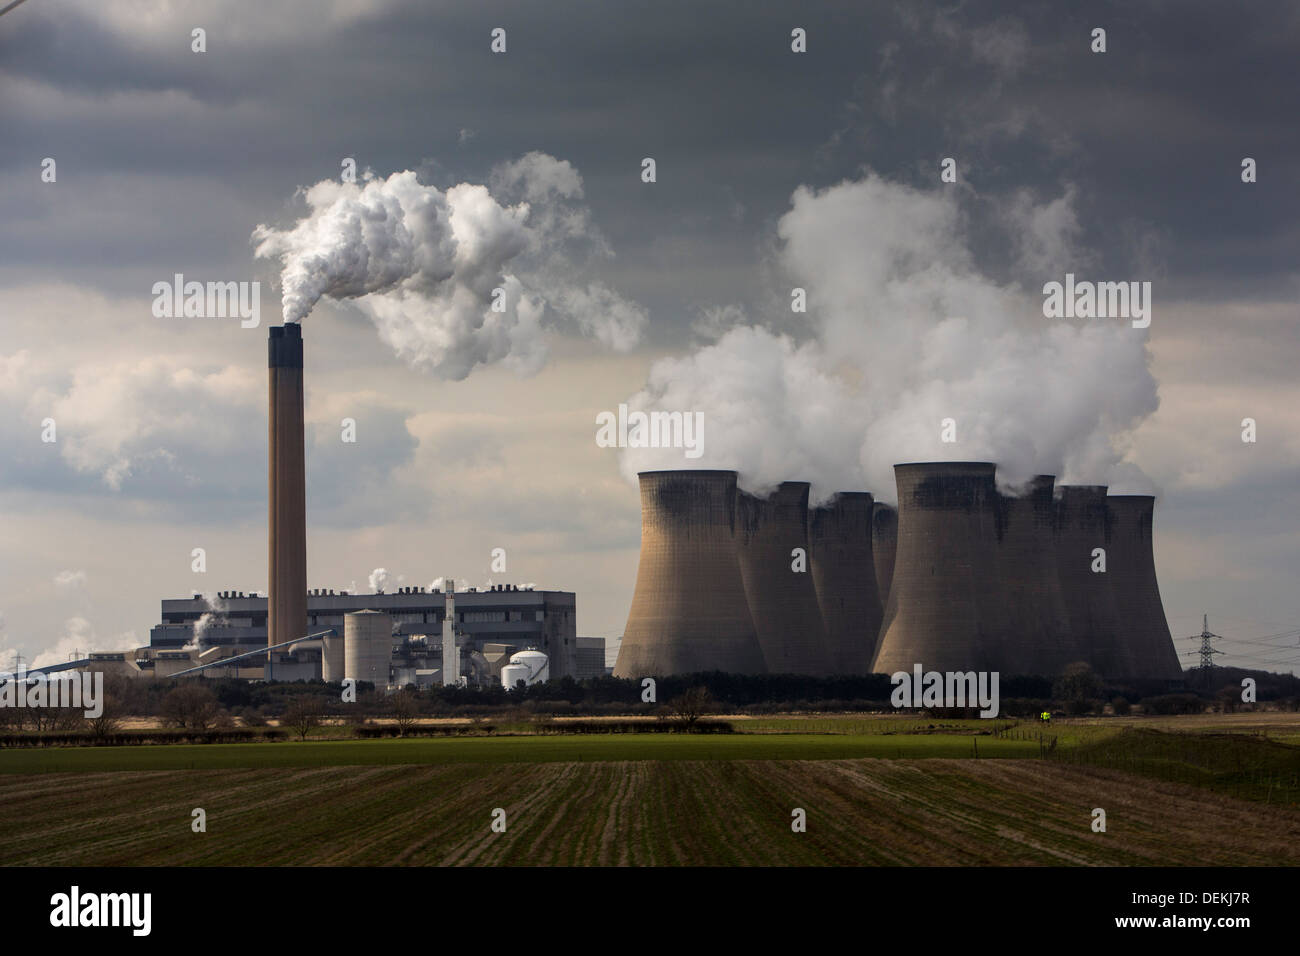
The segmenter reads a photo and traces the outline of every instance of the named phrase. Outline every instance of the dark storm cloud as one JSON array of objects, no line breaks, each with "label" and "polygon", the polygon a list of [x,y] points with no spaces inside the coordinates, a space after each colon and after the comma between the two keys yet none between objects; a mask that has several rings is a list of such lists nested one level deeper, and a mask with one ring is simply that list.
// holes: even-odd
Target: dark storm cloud
[{"label": "dark storm cloud", "polygon": [[[1107,270],[1128,267],[1147,234],[1162,238],[1168,276],[1247,278],[1258,295],[1294,264],[1297,165],[1298,13],[1282,4],[1233,9],[1219,4],[1098,4],[1082,13],[1043,3],[811,10],[777,4],[629,3],[610,10],[586,4],[401,4],[331,23],[291,4],[274,31],[197,4],[169,32],[120,30],[82,7],[51,1],[26,5],[0,24],[1,110],[7,135],[0,139],[0,168],[7,174],[0,210],[30,226],[30,239],[6,230],[0,257],[9,266],[72,270],[102,265],[149,270],[171,245],[223,269],[251,259],[239,217],[286,207],[294,187],[338,174],[338,160],[348,154],[384,173],[433,161],[447,179],[483,179],[493,164],[536,148],[572,162],[583,174],[596,220],[620,255],[607,268],[608,280],[651,307],[665,341],[695,318],[701,307],[755,296],[743,267],[800,182],[826,185],[866,164],[888,177],[931,182],[941,156],[956,156],[963,179],[985,194],[1027,187],[1055,196],[1065,181],[1078,183],[1085,239],[1105,248]],[[44,155],[60,159],[60,191],[92,176],[98,196],[138,176],[154,183],[155,200],[135,185],[130,207],[88,223],[60,246],[43,231],[27,187]],[[1243,188],[1237,166],[1246,154],[1261,161],[1260,183]],[[189,52],[189,21],[207,28],[209,53]],[[808,29],[809,54],[789,53],[789,32],[796,25]],[[1109,53],[1089,53],[1089,30],[1108,28]],[[639,161],[654,155],[660,182],[640,184]],[[508,29],[508,53],[489,53],[489,30]],[[40,102],[14,90],[15,79],[45,86]],[[698,269],[700,246],[710,248],[710,271]]]}]

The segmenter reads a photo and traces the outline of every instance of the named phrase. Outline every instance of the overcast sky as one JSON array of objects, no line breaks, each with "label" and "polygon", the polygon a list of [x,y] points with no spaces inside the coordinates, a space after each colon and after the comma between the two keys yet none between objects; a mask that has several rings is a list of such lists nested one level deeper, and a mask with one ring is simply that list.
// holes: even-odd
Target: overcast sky
[{"label": "overcast sky", "polygon": [[[705,412],[708,457],[649,465],[739,467],[754,488],[783,477],[813,480],[815,495],[853,486],[893,501],[888,465],[906,457],[998,458],[1009,475],[1037,471],[1157,493],[1156,556],[1166,611],[1177,639],[1198,632],[1205,612],[1233,663],[1300,670],[1300,385],[1300,65],[1300,9],[1288,4],[1092,3],[1084,15],[1049,4],[676,3],[194,2],[31,0],[0,18],[0,556],[0,654],[52,660],[145,642],[163,597],[266,586],[265,328],[281,320],[281,253],[257,254],[257,226],[285,236],[315,208],[303,189],[339,177],[346,156],[380,189],[452,209],[460,241],[445,277],[432,266],[368,297],[339,280],[306,316],[309,585],[364,588],[372,569],[386,567],[397,583],[426,585],[441,575],[577,591],[580,634],[619,637],[638,563],[639,500],[630,476],[647,460],[595,445],[595,415],[622,402]],[[1069,272],[1092,280],[1152,282],[1152,325],[1044,319],[1041,286]],[[178,273],[194,281],[261,281],[261,322],[154,317],[152,286]],[[509,275],[521,290],[499,328],[478,328],[462,306]],[[947,408],[960,424],[956,448],[931,448]],[[790,311],[793,287],[808,289],[808,314]],[[340,419],[357,420],[357,443],[340,442]],[[489,569],[495,547],[507,549],[507,574]],[[1106,28],[1106,53],[1090,51],[1092,28]],[[956,159],[956,183],[939,181],[943,158]],[[207,550],[206,574],[190,571],[194,547]],[[791,52],[793,28],[807,30],[807,53]],[[1242,183],[1242,158],[1256,160],[1258,182]],[[490,50],[493,28],[506,29],[506,53]],[[1245,417],[1257,420],[1257,442],[1240,440]],[[43,419],[55,419],[58,441],[41,442]],[[657,181],[642,182],[643,158],[655,158]],[[206,52],[192,51],[194,28],[206,30]],[[358,262],[335,245],[342,271]]]}]

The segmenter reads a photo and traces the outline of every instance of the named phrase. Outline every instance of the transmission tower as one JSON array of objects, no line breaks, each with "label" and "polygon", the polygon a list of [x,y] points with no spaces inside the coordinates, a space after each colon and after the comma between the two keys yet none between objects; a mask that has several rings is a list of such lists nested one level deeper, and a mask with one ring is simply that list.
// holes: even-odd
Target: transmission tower
[{"label": "transmission tower", "polygon": [[1207,671],[1216,666],[1213,661],[1213,655],[1225,653],[1212,646],[1211,641],[1224,639],[1219,635],[1212,633],[1208,630],[1208,613],[1203,618],[1203,629],[1201,634],[1192,636],[1186,639],[1201,641],[1199,652],[1200,661],[1198,670]]}]

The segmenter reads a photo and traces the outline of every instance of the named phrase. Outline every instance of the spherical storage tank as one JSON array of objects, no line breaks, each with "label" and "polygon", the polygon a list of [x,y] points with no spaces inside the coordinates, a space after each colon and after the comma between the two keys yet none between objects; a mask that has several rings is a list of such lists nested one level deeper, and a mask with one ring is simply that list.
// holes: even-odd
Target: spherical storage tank
[{"label": "spherical storage tank", "polygon": [[382,690],[388,686],[392,654],[392,618],[387,614],[372,609],[344,614],[344,678],[371,682]]},{"label": "spherical storage tank", "polygon": [[501,673],[502,685],[507,689],[513,689],[519,680],[523,680],[528,685],[547,680],[549,676],[549,660],[545,653],[534,650],[523,650],[512,655],[508,664],[503,667]]}]

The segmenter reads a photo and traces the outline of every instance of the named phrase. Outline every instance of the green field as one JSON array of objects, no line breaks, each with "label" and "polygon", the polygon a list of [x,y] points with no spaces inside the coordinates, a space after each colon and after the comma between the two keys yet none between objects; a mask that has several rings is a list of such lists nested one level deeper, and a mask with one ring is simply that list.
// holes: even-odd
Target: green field
[{"label": "green field", "polygon": [[[813,715],[733,719],[737,734],[534,734],[361,740],[334,737],[300,742],[13,749],[0,751],[0,864],[15,865],[1202,865],[1300,865],[1300,749],[1283,742],[1295,736],[1295,721],[1078,720],[1042,727],[1036,722],[935,720],[889,715]],[[191,811],[207,811],[207,833],[191,831]],[[496,808],[506,811],[507,832],[493,832],[489,823]],[[1091,831],[1094,807],[1107,811],[1107,832]],[[806,811],[807,832],[791,831],[791,812]]]},{"label": "green field", "polygon": [[[795,760],[486,763],[0,776],[0,863],[10,865],[800,865],[1295,865],[1300,862],[1300,818],[1292,811],[1209,795],[1193,788],[1108,771],[1033,760]],[[1091,832],[1091,812],[1098,805],[1108,811],[1107,833]],[[191,832],[191,811],[198,806],[207,812],[207,833]],[[790,825],[794,808],[807,812],[807,832],[795,834]],[[506,832],[493,832],[490,823],[496,807],[506,811]]]},{"label": "green field", "polygon": [[150,770],[182,770],[411,764],[577,762],[643,760],[819,760],[853,758],[954,758],[979,757],[1038,757],[1039,748],[1036,742],[953,735],[897,736],[837,734],[732,735],[622,734],[614,735],[423,738],[189,745],[145,745],[124,747],[20,749],[0,752],[0,774]]}]

